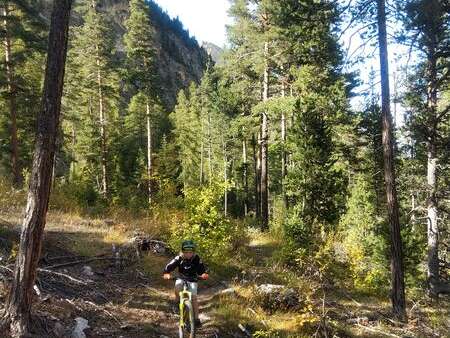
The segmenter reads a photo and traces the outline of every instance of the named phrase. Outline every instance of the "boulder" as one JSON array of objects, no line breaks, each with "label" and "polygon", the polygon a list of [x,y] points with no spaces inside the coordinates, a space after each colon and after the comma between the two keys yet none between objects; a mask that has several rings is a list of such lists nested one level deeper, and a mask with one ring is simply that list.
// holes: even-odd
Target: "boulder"
[{"label": "boulder", "polygon": [[83,331],[89,328],[88,322],[89,321],[81,317],[78,317],[75,319],[76,323],[74,330],[72,331],[71,338],[86,338],[86,335]]},{"label": "boulder", "polygon": [[82,272],[85,276],[92,277],[94,276],[94,273],[91,267],[89,266],[83,266],[82,271]]},{"label": "boulder", "polygon": [[300,304],[300,299],[297,291],[284,285],[268,284],[263,284],[258,286],[256,290],[256,297],[260,305],[265,309],[269,311],[272,311],[280,309],[283,310],[293,309],[297,308]]}]

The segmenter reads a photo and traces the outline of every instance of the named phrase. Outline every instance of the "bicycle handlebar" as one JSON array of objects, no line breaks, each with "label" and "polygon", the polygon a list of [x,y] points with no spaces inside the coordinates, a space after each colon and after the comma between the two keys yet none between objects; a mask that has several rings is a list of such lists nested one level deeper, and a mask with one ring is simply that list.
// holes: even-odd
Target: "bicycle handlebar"
[{"label": "bicycle handlebar", "polygon": [[[174,281],[175,279],[175,281],[179,279],[184,280],[182,281],[193,282],[193,281],[189,279],[193,279],[185,276],[181,276],[180,275],[176,276],[171,276],[171,278],[167,280],[169,280]],[[197,280],[207,280],[205,279],[200,276],[199,277],[198,275]]]}]

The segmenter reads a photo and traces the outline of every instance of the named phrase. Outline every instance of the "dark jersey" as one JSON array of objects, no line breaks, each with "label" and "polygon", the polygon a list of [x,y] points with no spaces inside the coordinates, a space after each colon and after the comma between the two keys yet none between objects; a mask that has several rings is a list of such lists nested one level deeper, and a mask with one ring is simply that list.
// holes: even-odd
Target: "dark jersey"
[{"label": "dark jersey", "polygon": [[177,256],[168,263],[164,269],[164,273],[170,273],[177,268],[180,275],[184,276],[189,281],[194,282],[198,280],[198,276],[206,272],[207,270],[206,266],[201,260],[199,256],[195,254],[190,260],[184,258],[180,255]]}]

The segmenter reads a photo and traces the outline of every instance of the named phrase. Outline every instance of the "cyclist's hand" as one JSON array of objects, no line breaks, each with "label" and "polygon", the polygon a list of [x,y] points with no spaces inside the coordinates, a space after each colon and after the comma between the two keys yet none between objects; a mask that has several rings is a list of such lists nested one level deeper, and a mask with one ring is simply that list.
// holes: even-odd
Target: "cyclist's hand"
[{"label": "cyclist's hand", "polygon": [[199,277],[203,280],[207,280],[209,277],[210,276],[206,273],[204,273]]},{"label": "cyclist's hand", "polygon": [[167,280],[171,279],[171,274],[169,273],[164,273],[163,276],[164,279]]}]

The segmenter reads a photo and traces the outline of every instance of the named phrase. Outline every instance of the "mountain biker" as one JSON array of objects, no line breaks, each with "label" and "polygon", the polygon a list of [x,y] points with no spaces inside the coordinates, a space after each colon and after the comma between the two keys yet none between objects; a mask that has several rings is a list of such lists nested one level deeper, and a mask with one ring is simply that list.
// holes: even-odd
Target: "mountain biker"
[{"label": "mountain biker", "polygon": [[[163,277],[165,279],[171,279],[171,272],[178,268],[179,274],[188,281],[189,290],[192,294],[192,300],[196,326],[200,327],[201,323],[199,319],[199,311],[197,295],[198,281],[199,278],[205,280],[209,278],[207,268],[200,258],[195,252],[196,246],[193,240],[186,240],[182,242],[180,254],[171,260],[165,267]],[[179,293],[183,288],[183,282],[181,279],[177,279],[175,283],[175,300],[177,305],[180,301],[179,297]]]}]

